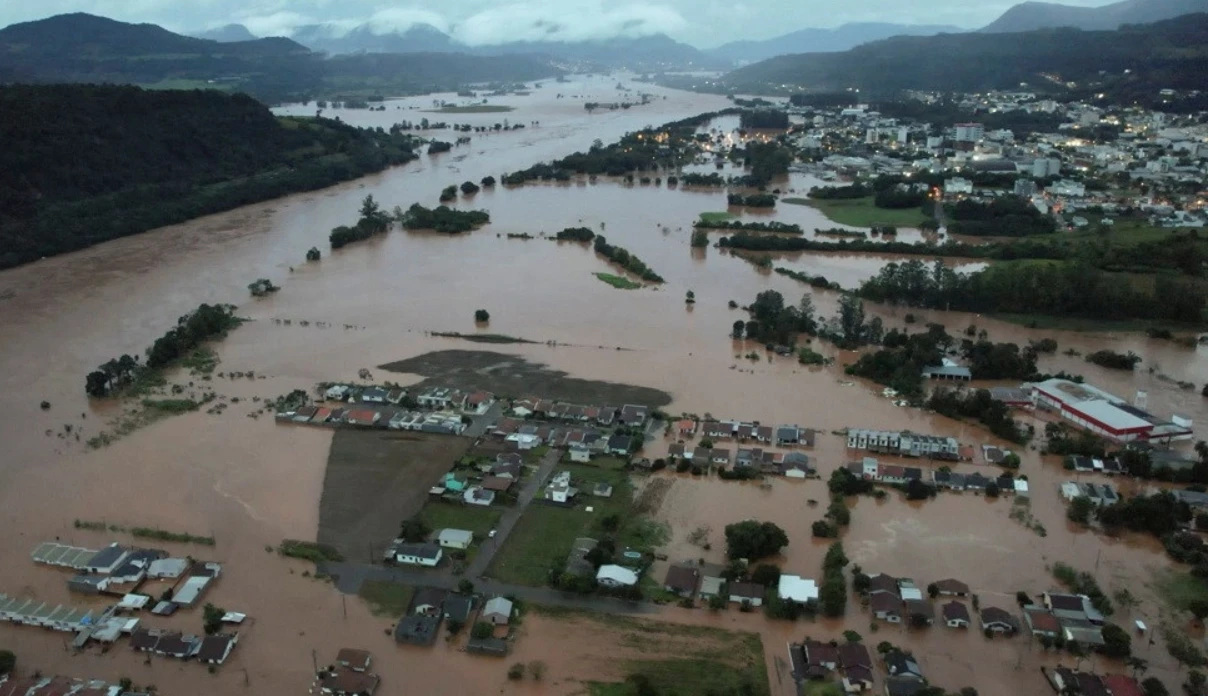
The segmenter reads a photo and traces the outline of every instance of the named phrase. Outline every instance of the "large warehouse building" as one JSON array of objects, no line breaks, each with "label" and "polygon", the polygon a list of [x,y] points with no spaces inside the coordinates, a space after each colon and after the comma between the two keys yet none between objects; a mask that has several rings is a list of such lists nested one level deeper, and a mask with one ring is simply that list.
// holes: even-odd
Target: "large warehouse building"
[{"label": "large warehouse building", "polygon": [[1051,379],[1031,385],[1038,406],[1059,413],[1072,424],[1115,442],[1149,441],[1166,442],[1191,439],[1192,435],[1191,421],[1175,415],[1169,421],[1157,417],[1109,393],[1087,384],[1080,384],[1061,379]]}]

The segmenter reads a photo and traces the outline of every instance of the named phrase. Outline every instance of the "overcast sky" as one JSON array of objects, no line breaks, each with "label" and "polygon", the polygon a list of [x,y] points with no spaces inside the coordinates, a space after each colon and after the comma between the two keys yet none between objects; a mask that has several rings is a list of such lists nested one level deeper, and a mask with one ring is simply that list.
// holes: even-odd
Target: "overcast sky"
[{"label": "overcast sky", "polygon": [[[37,0],[0,0],[0,26],[67,12],[87,12],[130,22],[151,22],[182,32],[233,23],[244,23],[257,35],[289,35],[293,28],[304,24],[329,23],[338,29],[368,22],[381,31],[402,30],[417,22],[428,23],[471,45],[528,39],[574,40],[661,32],[699,47],[709,47],[734,39],[763,39],[806,27],[833,27],[848,22],[880,22],[954,25],[971,29],[987,24],[1013,4],[1012,0],[929,0],[923,3],[898,0],[849,0],[838,4],[829,0],[656,0],[645,2],[623,0],[444,0],[440,3],[390,3],[379,0]],[[1063,0],[1064,4],[1090,6],[1107,4],[1108,0]]]}]

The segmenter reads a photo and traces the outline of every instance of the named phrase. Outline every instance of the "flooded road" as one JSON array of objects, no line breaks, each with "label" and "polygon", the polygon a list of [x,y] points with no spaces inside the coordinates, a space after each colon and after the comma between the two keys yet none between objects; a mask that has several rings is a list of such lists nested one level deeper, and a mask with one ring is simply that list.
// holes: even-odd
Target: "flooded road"
[{"label": "flooded road", "polygon": [[[517,106],[510,114],[426,115],[456,123],[539,122],[523,130],[474,136],[471,143],[350,184],[235,210],[0,273],[0,440],[4,445],[0,516],[11,533],[0,537],[0,592],[67,602],[66,574],[32,565],[28,554],[40,542],[57,538],[84,545],[104,545],[111,535],[74,529],[75,518],[215,536],[216,548],[166,545],[172,552],[223,561],[226,571],[207,600],[256,618],[233,661],[211,677],[200,665],[155,660],[149,667],[122,646],[108,655],[71,656],[59,636],[0,624],[0,640],[20,646],[19,665],[51,672],[155,684],[165,693],[297,694],[309,684],[314,650],[321,665],[343,646],[371,649],[387,694],[415,688],[428,693],[571,693],[579,656],[558,663],[559,635],[535,620],[517,647],[516,660],[548,660],[551,680],[541,687],[508,683],[501,662],[468,656],[440,642],[433,650],[398,648],[358,599],[343,600],[328,584],[301,575],[309,568],[265,552],[284,538],[314,539],[330,432],[276,425],[250,400],[269,398],[429,351],[471,347],[426,331],[475,331],[474,309],[490,310],[490,332],[606,349],[538,344],[492,346],[582,378],[647,385],[673,394],[668,411],[801,424],[824,432],[843,427],[901,428],[956,435],[963,443],[989,441],[978,428],[893,405],[868,383],[847,384],[838,366],[807,369],[788,359],[750,361],[735,357],[761,348],[727,338],[732,323],[747,316],[726,303],[747,304],[761,289],[778,289],[792,302],[808,291],[823,314],[833,313],[837,298],[714,249],[690,249],[691,224],[701,212],[726,210],[725,193],[597,181],[484,191],[456,205],[490,210],[493,223],[473,233],[454,236],[398,231],[329,253],[329,230],[354,220],[361,198],[371,193],[386,207],[433,204],[444,186],[520,169],[640,128],[726,107],[726,99],[643,86],[657,98],[630,110],[585,114],[583,100],[617,101],[614,77],[545,84],[529,96],[492,100]],[[1136,584],[1166,560],[1147,542],[1108,542],[1066,529],[1055,487],[1065,472],[1027,451],[1023,472],[1034,478],[1032,511],[1049,532],[1043,539],[1007,517],[1011,502],[949,495],[915,508],[897,500],[855,502],[847,552],[867,569],[933,579],[950,574],[989,594],[1050,587],[1045,564],[1060,559]],[[141,350],[200,302],[235,302],[250,321],[217,346],[223,371],[255,371],[257,380],[216,379],[210,384],[231,405],[219,415],[196,412],[155,423],[99,451],[83,447],[122,406],[89,403],[82,390],[84,375],[109,357]],[[1065,348],[1134,350],[1146,359],[1137,373],[1112,373],[1060,354],[1041,358],[1042,370],[1072,370],[1122,396],[1148,390],[1150,408],[1208,423],[1203,397],[1148,373],[1146,367],[1201,384],[1208,379],[1208,362],[1195,350],[1139,336],[1036,331],[967,315],[915,312],[922,320],[946,323],[953,334],[974,323],[997,341],[1054,337]],[[793,540],[782,563],[805,574],[818,572],[824,548],[809,540],[809,524],[822,513],[807,500],[826,501],[824,483],[779,481],[771,487],[678,479],[660,514],[675,526],[671,557],[696,557],[684,540],[695,524],[708,524],[718,540],[725,523],[755,516],[782,524]],[[1009,679],[1024,641],[987,644],[974,634],[944,668],[949,641],[938,627],[914,643],[944,686],[976,685],[984,695]],[[617,272],[585,245],[507,238],[507,233],[548,234],[578,224],[588,226],[635,254],[668,280],[664,285],[623,292],[596,280],[594,272]],[[843,628],[768,623],[762,616],[665,609],[669,621],[732,623],[762,633],[770,669],[788,637]],[[893,259],[841,254],[795,254],[776,263],[853,286]],[[382,125],[423,117],[413,108],[328,112],[356,125]],[[809,207],[785,205],[770,215],[740,214],[822,228],[834,226]],[[839,437],[821,434],[815,455],[824,474],[848,460]],[[282,286],[280,293],[254,301],[246,284],[263,276]],[[891,326],[903,326],[905,310],[869,307]],[[196,610],[162,624],[201,629]],[[432,96],[389,102],[388,107],[430,106]],[[303,262],[311,245],[324,250],[321,263]],[[820,345],[842,365],[857,356]],[[795,174],[787,186],[804,191],[812,179]],[[1143,654],[1161,671],[1165,654]]]}]

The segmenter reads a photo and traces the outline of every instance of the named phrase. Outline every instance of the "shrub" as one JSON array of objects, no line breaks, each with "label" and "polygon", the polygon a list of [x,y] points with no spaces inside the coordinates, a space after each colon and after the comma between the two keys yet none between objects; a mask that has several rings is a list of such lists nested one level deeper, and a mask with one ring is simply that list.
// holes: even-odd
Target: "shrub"
[{"label": "shrub", "polygon": [[478,323],[487,323],[490,319],[490,315],[488,311],[484,309],[477,309],[474,314],[475,321]]}]

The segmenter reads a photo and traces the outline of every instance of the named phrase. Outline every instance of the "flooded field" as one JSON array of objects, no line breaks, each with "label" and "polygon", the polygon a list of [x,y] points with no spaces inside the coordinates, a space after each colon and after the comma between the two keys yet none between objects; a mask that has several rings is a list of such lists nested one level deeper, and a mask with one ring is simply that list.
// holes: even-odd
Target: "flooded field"
[{"label": "flooded field", "polygon": [[[549,661],[550,677],[541,687],[507,682],[504,664],[440,643],[433,649],[397,647],[385,632],[391,624],[325,583],[301,575],[311,568],[265,551],[285,538],[316,539],[332,433],[326,429],[277,426],[252,403],[326,380],[356,380],[359,369],[471,346],[429,331],[486,332],[522,337],[536,343],[491,345],[489,351],[540,364],[576,379],[644,387],[671,395],[665,410],[799,424],[822,431],[814,455],[824,475],[850,457],[831,430],[844,427],[907,428],[977,443],[990,441],[980,429],[891,404],[872,384],[847,382],[839,367],[857,356],[824,344],[817,349],[839,361],[834,367],[806,368],[787,358],[737,358],[760,347],[729,339],[730,326],[759,291],[775,288],[792,300],[810,292],[823,315],[833,312],[838,296],[759,269],[716,248],[690,249],[691,223],[703,212],[726,210],[724,193],[596,181],[484,191],[456,205],[489,209],[493,223],[475,232],[453,236],[399,231],[328,253],[328,231],[353,220],[362,197],[372,193],[385,207],[432,204],[443,186],[527,167],[639,128],[722,108],[726,99],[644,86],[657,97],[649,106],[586,115],[583,100],[615,100],[614,77],[544,84],[529,96],[500,100],[517,108],[508,114],[428,115],[459,123],[538,122],[523,130],[475,136],[471,144],[339,187],[241,209],[0,272],[0,408],[0,439],[5,445],[0,517],[11,533],[0,538],[0,592],[67,602],[66,574],[33,566],[28,554],[42,540],[104,545],[111,535],[74,529],[75,518],[214,535],[215,548],[164,545],[174,552],[221,560],[227,567],[210,600],[256,618],[233,661],[211,676],[200,665],[154,660],[149,666],[123,646],[107,655],[72,656],[58,635],[0,624],[0,641],[20,646],[19,665],[51,672],[153,683],[165,693],[297,694],[310,683],[313,650],[321,664],[343,646],[373,650],[386,694],[405,688],[434,694],[575,693],[586,673],[614,679],[617,671],[601,669],[554,620],[534,619],[526,628],[514,658]],[[951,495],[917,506],[894,499],[853,501],[853,524],[844,539],[849,555],[866,568],[928,579],[963,577],[986,597],[1052,587],[1045,565],[1060,559],[1098,573],[1106,589],[1128,584],[1144,599],[1138,615],[1157,616],[1154,594],[1141,587],[1166,560],[1149,540],[1107,540],[1066,528],[1055,485],[1066,473],[1027,450],[1022,471],[1033,480],[1032,513],[1048,531],[1044,538],[1009,518],[1010,501]],[[255,371],[257,380],[213,380],[228,409],[213,415],[200,411],[163,420],[94,452],[81,443],[104,430],[121,407],[86,400],[83,376],[110,356],[138,352],[199,302],[231,302],[251,320],[216,346],[224,371]],[[790,532],[784,567],[817,574],[824,549],[809,539],[809,524],[822,515],[808,500],[826,501],[824,483],[779,481],[770,487],[677,477],[658,514],[674,527],[669,556],[718,560],[723,525],[751,516],[776,521]],[[1077,372],[1121,397],[1145,390],[1152,410],[1208,423],[1208,400],[1159,377],[1160,373],[1201,384],[1208,380],[1208,362],[1199,351],[1137,335],[1038,331],[970,315],[915,311],[920,320],[944,322],[954,333],[973,323],[999,342],[1054,337],[1062,349],[1135,351],[1146,359],[1137,373],[1110,372],[1061,353],[1041,358],[1041,370]],[[936,627],[924,635],[895,637],[919,650],[924,668],[949,689],[971,684],[986,694],[1037,693],[1039,652],[1020,639],[987,643],[978,635],[952,635]],[[506,238],[507,233],[547,234],[582,224],[635,253],[668,282],[628,292],[601,283],[592,273],[617,272],[586,245]],[[771,624],[761,616],[666,608],[665,621],[740,628],[761,634],[774,693],[788,693],[776,662],[788,637],[838,635],[842,625]],[[776,263],[853,286],[893,258],[797,253]],[[429,97],[388,102],[387,112],[334,111],[350,124],[387,126],[431,104]],[[812,207],[784,206],[762,218],[832,228]],[[1160,646],[1140,646],[1154,673],[1167,677],[1175,667]],[[714,544],[707,554],[685,542],[698,524],[712,527]],[[253,301],[246,284],[263,276],[282,286],[281,292]],[[413,372],[376,376],[410,385],[434,374],[412,363]],[[904,326],[905,309],[869,307],[891,326]],[[164,625],[201,629],[200,612],[184,612]],[[474,324],[477,308],[490,310],[489,329]],[[311,245],[324,250],[321,263],[303,262]],[[868,635],[866,616],[853,614],[850,626]],[[795,174],[786,187],[807,189],[811,178]]]}]

